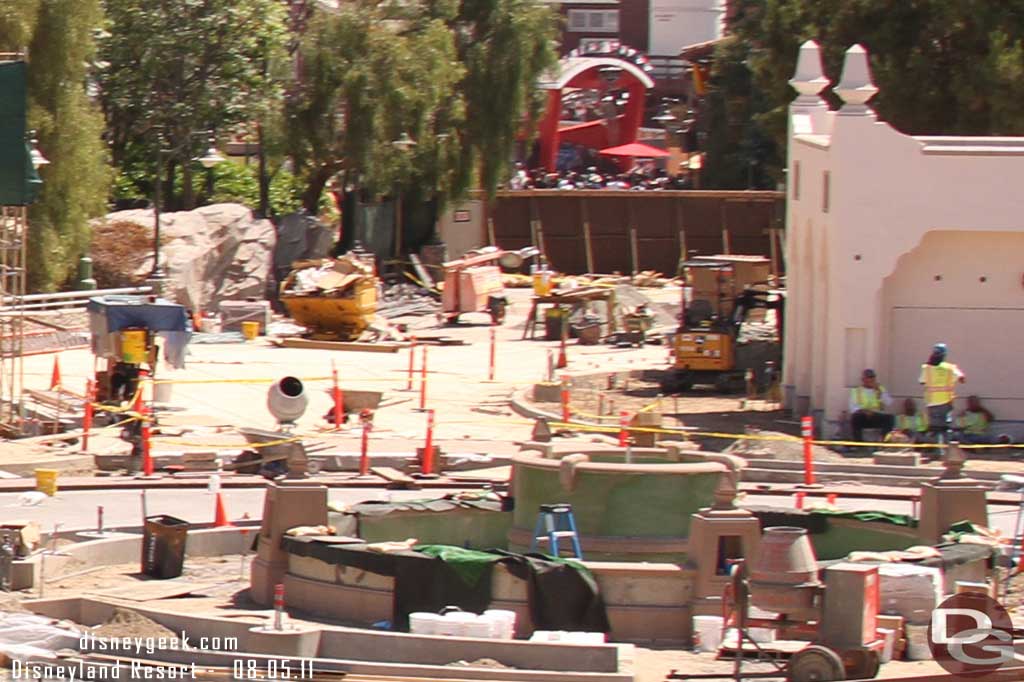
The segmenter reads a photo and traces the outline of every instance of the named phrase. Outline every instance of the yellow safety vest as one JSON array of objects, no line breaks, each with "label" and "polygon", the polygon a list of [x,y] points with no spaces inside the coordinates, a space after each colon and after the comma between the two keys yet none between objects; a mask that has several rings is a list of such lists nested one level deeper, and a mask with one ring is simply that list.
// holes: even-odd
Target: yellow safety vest
[{"label": "yellow safety vest", "polygon": [[912,432],[925,432],[927,429],[927,423],[922,412],[914,415],[899,414],[896,419],[896,430]]},{"label": "yellow safety vest", "polygon": [[989,424],[987,418],[983,412],[973,412],[967,411],[958,421],[958,425],[965,433],[975,435],[983,435],[987,432]]},{"label": "yellow safety vest", "polygon": [[879,385],[877,393],[875,389],[869,389],[863,386],[859,386],[851,389],[852,393],[852,400],[860,409],[872,411],[881,411],[882,405],[880,396],[885,393],[885,388]]},{"label": "yellow safety vest", "polygon": [[928,364],[922,365],[922,377],[925,388],[925,401],[928,406],[943,405],[953,402],[955,396],[954,390],[957,379],[957,367],[951,363],[943,362],[936,366]]}]

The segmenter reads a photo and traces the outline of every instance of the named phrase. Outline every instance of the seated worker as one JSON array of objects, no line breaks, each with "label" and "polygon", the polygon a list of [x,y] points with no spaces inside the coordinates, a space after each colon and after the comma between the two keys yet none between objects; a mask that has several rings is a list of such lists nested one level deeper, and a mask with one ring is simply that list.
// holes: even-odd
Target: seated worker
[{"label": "seated worker", "polygon": [[980,399],[977,395],[970,395],[967,399],[967,408],[958,415],[955,421],[956,428],[961,434],[962,442],[969,444],[992,444],[994,439],[990,432],[991,423],[995,420],[993,414],[981,404]]},{"label": "seated worker", "polygon": [[874,369],[865,369],[862,374],[861,385],[851,389],[849,405],[850,421],[854,441],[863,441],[863,429],[872,428],[881,430],[883,439],[893,429],[894,423],[894,416],[885,412],[891,402],[891,398],[884,387],[878,384]]},{"label": "seated worker", "polygon": [[915,400],[911,398],[905,398],[902,413],[896,416],[894,429],[901,434],[911,443],[918,443],[925,442],[928,429],[928,421],[923,412],[918,411]]}]

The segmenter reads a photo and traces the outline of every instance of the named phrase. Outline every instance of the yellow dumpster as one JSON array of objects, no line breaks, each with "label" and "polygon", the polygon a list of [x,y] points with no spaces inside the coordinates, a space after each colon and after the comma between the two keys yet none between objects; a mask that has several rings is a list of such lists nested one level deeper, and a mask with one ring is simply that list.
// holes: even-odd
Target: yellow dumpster
[{"label": "yellow dumpster", "polygon": [[243,321],[241,324],[241,328],[243,336],[246,341],[251,341],[257,339],[259,335],[260,327],[259,321]]},{"label": "yellow dumpster", "polygon": [[56,495],[58,488],[57,484],[58,470],[48,469],[35,469],[36,487],[37,490],[44,493],[49,496]]}]

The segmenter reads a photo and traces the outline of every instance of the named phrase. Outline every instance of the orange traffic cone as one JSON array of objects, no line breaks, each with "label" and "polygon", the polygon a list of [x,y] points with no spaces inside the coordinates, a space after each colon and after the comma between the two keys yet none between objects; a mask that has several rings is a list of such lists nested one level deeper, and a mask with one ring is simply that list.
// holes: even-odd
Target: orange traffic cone
[{"label": "orange traffic cone", "polygon": [[51,377],[50,389],[52,390],[60,387],[62,383],[59,361],[59,355],[55,355]]},{"label": "orange traffic cone", "polygon": [[216,494],[214,527],[233,527],[233,524],[228,520],[223,499],[222,493],[218,492]]}]

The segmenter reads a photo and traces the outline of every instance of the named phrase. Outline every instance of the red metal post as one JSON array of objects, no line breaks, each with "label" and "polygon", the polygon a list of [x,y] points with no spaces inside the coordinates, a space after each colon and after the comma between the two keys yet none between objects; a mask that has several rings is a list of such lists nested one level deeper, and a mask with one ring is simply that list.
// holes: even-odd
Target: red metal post
[{"label": "red metal post", "polygon": [[372,426],[372,421],[368,418],[364,418],[363,423],[359,472],[359,476],[366,476],[369,472],[369,459],[368,455],[369,437]]},{"label": "red metal post", "polygon": [[434,453],[433,440],[434,418],[434,410],[427,410],[427,423],[424,452],[422,467],[422,473],[429,475],[434,473]]},{"label": "red metal post", "polygon": [[427,347],[425,344],[422,349],[421,366],[420,400],[419,410],[426,410],[427,383]]},{"label": "red metal post", "polygon": [[92,427],[94,415],[95,387],[93,380],[87,380],[86,391],[86,395],[83,420],[83,429],[82,446],[81,450],[83,453],[88,451],[88,447],[90,431]]},{"label": "red metal post", "polygon": [[629,434],[628,429],[630,423],[628,411],[620,411],[620,418],[619,445],[621,447],[627,447]]},{"label": "red metal post", "polygon": [[812,486],[815,482],[813,458],[813,417],[809,416],[804,416],[801,420],[801,435],[803,439],[804,471],[804,483]]},{"label": "red metal post", "polygon": [[276,584],[274,590],[274,608],[275,612],[274,617],[274,630],[283,630],[284,628],[283,618],[284,606],[284,588],[283,584]]},{"label": "red metal post", "polygon": [[333,402],[333,417],[335,429],[340,429],[344,422],[343,399],[341,389],[339,384],[337,368],[334,361],[332,359],[332,376],[333,388],[332,392]]},{"label": "red metal post", "polygon": [[139,416],[141,423],[142,452],[143,462],[143,476],[152,476],[154,472],[154,467],[151,454],[150,431],[150,422],[148,416],[148,411],[145,407],[141,405],[141,398],[139,401],[141,410]]}]

